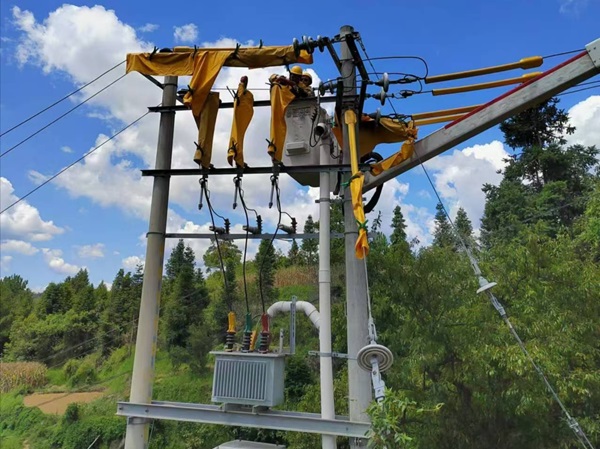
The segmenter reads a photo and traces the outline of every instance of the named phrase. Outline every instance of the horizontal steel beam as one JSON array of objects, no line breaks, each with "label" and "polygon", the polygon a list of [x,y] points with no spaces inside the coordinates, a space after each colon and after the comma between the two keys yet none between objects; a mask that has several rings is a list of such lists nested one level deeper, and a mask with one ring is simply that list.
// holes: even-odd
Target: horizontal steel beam
[{"label": "horizontal steel beam", "polygon": [[[186,111],[191,111],[190,107],[183,105],[177,105],[175,106],[156,106],[148,107],[149,112]],[[271,105],[270,100],[256,100],[253,104],[254,107],[270,107]],[[221,102],[218,109],[228,109],[233,108],[235,102]],[[321,103],[331,103],[336,101],[336,96],[329,96],[327,97],[321,97],[320,100]],[[305,99],[301,98],[295,99],[293,103],[299,103],[304,101],[309,100],[311,104],[314,104],[314,97]]]},{"label": "horizontal steel beam", "polygon": [[[241,175],[264,174],[273,174],[274,170],[272,166],[266,167],[247,167],[242,170],[235,168],[215,168],[207,170],[198,168],[190,169],[172,169],[166,170],[162,169],[147,169],[141,170],[142,176],[201,176],[205,174],[209,176],[216,175]],[[275,172],[284,173],[307,173],[330,172],[351,172],[351,166],[346,164],[336,164],[332,165],[317,165],[295,166],[281,166],[275,169]],[[360,168],[363,170],[368,170],[370,165],[361,163]]]},{"label": "horizontal steel beam", "polygon": [[159,419],[234,426],[238,426],[288,431],[293,431],[346,437],[365,438],[370,428],[370,424],[361,422],[350,422],[346,418],[330,420],[322,419],[319,414],[271,410],[248,409],[230,410],[225,411],[216,405],[193,404],[174,402],[155,402],[151,404],[118,402],[117,415],[133,418]]},{"label": "horizontal steel beam", "polygon": [[363,191],[368,191],[457,145],[512,116],[521,111],[540,103],[573,86],[600,73],[600,63],[597,58],[600,51],[600,38],[587,46],[587,50],[515,88],[495,99],[475,109],[469,113],[415,143],[415,150],[411,158],[392,168],[376,176],[369,173],[365,176],[365,181]]},{"label": "horizontal steel beam", "polygon": [[[217,236],[219,240],[235,240],[254,239],[269,240],[273,238],[273,234],[260,234],[233,233],[229,234],[218,234]],[[211,232],[207,233],[166,233],[164,238],[193,239],[214,239],[214,233]],[[288,240],[297,239],[301,240],[306,239],[316,239],[319,237],[319,233],[297,234],[287,234],[284,232],[280,232],[275,235],[275,240]],[[344,234],[340,233],[331,233],[331,238],[342,238]]]}]

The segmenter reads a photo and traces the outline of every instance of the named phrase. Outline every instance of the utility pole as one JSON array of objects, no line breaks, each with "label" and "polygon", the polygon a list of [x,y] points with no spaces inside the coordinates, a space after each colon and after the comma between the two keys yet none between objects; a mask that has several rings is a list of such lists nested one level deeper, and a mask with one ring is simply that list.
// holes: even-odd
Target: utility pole
[{"label": "utility pole", "polygon": [[[344,194],[345,252],[346,277],[347,317],[348,373],[349,393],[349,416],[351,421],[368,421],[368,417],[365,412],[372,400],[370,373],[360,368],[356,360],[358,351],[369,342],[368,335],[368,319],[366,274],[364,262],[356,258],[354,249],[358,234],[358,227],[353,212],[350,189],[348,186]],[[344,26],[340,28],[341,46],[341,73],[344,91],[344,102],[343,109],[355,108],[356,100],[356,72],[353,57],[343,37],[354,34],[354,28],[350,26]],[[344,122],[343,129],[343,154],[348,156],[350,151],[348,127]],[[366,447],[366,440],[353,439],[350,444],[353,449]],[[343,121],[343,111],[339,120]]]},{"label": "utility pole", "polygon": [[[145,263],[142,292],[130,395],[130,403],[151,403],[152,394],[158,326],[160,297],[164,257],[165,238],[170,180],[170,176],[155,176],[153,186]],[[175,116],[175,111],[161,111],[155,168],[163,170],[171,169]],[[125,449],[147,449],[149,422],[143,418],[129,418],[126,431]],[[162,106],[176,106],[177,77],[165,76]]]},{"label": "utility pole", "polygon": [[[321,355],[320,360],[321,415],[323,419],[335,420],[335,409],[333,387],[332,348],[331,337],[331,291],[330,258],[330,173],[326,171],[320,171],[319,220],[321,231],[319,235],[319,302],[320,324],[319,330],[320,350]],[[319,147],[321,165],[329,164],[329,145],[331,137],[322,136],[322,143]],[[322,435],[322,449],[336,449],[336,436]]]}]

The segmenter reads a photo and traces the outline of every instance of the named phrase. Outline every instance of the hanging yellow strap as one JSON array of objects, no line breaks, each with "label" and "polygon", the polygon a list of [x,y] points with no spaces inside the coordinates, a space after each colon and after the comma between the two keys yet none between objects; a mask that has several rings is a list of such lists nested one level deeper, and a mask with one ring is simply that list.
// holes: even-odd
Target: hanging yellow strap
[{"label": "hanging yellow strap", "polygon": [[271,111],[271,117],[270,140],[268,146],[268,154],[276,161],[281,162],[286,134],[286,126],[285,115],[288,105],[294,100],[295,96],[291,91],[289,86],[282,86],[278,84],[273,84],[270,91]]},{"label": "hanging yellow strap", "polygon": [[231,133],[227,155],[227,161],[232,167],[234,160],[237,167],[245,167],[243,151],[244,137],[253,116],[253,106],[254,100],[253,95],[250,91],[246,89],[245,84],[240,82],[234,103],[233,119]]},{"label": "hanging yellow strap", "polygon": [[345,122],[348,127],[348,133],[350,152],[350,158],[352,174],[350,185],[351,196],[354,216],[358,224],[358,237],[355,246],[355,254],[358,259],[363,259],[364,256],[368,255],[369,249],[367,234],[367,222],[364,211],[362,200],[362,192],[364,180],[364,176],[359,170],[358,149],[356,145],[356,113],[352,110],[346,110],[344,116]]},{"label": "hanging yellow strap", "polygon": [[220,100],[219,99],[219,93],[214,92],[210,92],[201,112],[198,117],[194,116],[198,129],[198,146],[194,155],[194,161],[203,168],[209,168],[212,156],[213,139]]},{"label": "hanging yellow strap", "polygon": [[409,136],[403,144],[398,152],[380,162],[372,165],[370,171],[374,175],[378,175],[384,171],[389,169],[412,157],[414,150],[414,143],[417,136],[417,129],[412,121],[408,123],[408,128],[410,131],[408,134]]}]

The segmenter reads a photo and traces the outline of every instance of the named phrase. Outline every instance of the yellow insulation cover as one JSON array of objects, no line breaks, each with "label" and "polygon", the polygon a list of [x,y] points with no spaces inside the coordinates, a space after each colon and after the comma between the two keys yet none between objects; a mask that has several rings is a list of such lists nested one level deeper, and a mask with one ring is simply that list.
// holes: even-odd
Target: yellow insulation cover
[{"label": "yellow insulation cover", "polygon": [[227,155],[227,161],[232,167],[234,160],[237,167],[245,167],[243,151],[244,140],[245,134],[253,116],[253,105],[254,101],[253,94],[246,88],[244,84],[240,83],[238,89],[234,105],[233,118],[231,133]]},{"label": "yellow insulation cover", "polygon": [[294,100],[295,96],[289,86],[284,86],[277,84],[273,84],[270,91],[271,111],[271,118],[270,139],[268,147],[268,153],[274,160],[280,162],[282,157],[286,134],[286,126],[285,115],[288,105]]}]

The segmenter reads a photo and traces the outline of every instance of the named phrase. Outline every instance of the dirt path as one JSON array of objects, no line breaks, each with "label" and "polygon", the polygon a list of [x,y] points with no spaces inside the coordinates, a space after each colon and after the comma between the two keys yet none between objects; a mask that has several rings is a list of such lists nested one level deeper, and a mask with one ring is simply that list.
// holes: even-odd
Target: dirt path
[{"label": "dirt path", "polygon": [[29,395],[24,398],[24,405],[28,407],[39,407],[44,413],[51,414],[63,414],[70,403],[83,403],[92,402],[105,394],[101,392],[82,392],[80,393],[36,393]]}]

